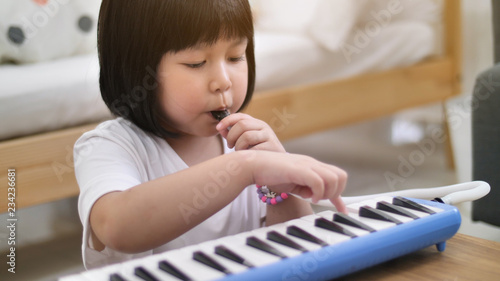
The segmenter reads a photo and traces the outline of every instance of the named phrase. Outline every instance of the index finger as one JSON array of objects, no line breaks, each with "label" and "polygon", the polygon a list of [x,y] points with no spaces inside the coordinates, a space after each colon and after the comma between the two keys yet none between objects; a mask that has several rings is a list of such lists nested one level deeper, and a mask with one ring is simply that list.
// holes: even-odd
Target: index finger
[{"label": "index finger", "polygon": [[332,202],[332,203],[336,208],[339,212],[341,212],[345,214],[347,214],[347,209],[345,205],[345,204],[340,196],[338,196],[329,200]]},{"label": "index finger", "polygon": [[238,122],[241,120],[245,119],[249,119],[251,118],[249,115],[241,113],[236,113],[229,115],[221,120],[217,125],[216,128],[216,130],[220,131],[226,129],[228,130]]}]

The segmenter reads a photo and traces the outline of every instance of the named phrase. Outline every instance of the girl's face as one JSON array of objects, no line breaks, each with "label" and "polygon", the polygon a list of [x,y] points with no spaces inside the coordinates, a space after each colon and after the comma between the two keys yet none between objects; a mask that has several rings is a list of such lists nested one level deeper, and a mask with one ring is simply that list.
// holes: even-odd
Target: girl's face
[{"label": "girl's face", "polygon": [[189,49],[182,50],[176,53],[170,52],[164,55],[159,65],[158,74],[160,83],[159,100],[164,119],[166,128],[182,135],[209,136],[217,134],[215,127],[218,122],[210,112],[227,109],[231,113],[236,112],[242,105],[246,95],[248,80],[248,68],[245,54],[247,46],[247,38],[239,39],[218,40],[214,45],[201,44]]}]

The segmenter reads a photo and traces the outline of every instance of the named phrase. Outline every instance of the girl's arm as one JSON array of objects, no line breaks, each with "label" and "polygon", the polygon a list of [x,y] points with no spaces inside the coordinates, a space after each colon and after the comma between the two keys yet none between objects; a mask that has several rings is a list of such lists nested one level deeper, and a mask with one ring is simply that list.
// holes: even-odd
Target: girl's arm
[{"label": "girl's arm", "polygon": [[[97,200],[91,211],[90,218],[96,250],[101,250],[104,245],[124,253],[136,253],[152,249],[169,242],[203,221],[234,200],[244,187],[254,183],[261,184],[265,182],[277,187],[276,192],[290,192],[306,198],[311,198],[315,201],[328,198],[335,203],[342,189],[336,177],[332,177],[332,172],[339,168],[316,161],[308,156],[262,151],[238,151],[217,157],[184,170],[134,187],[126,191],[109,193]],[[218,185],[218,195],[213,197],[213,190],[210,190],[213,199],[202,201],[199,194],[206,194],[207,184],[217,184],[214,176],[223,173],[229,177],[229,185]],[[294,198],[288,202],[293,203]]]},{"label": "girl's arm", "polygon": [[[247,153],[230,153],[207,161],[170,175],[165,176],[133,187],[125,191],[108,193],[97,200],[91,210],[90,219],[95,249],[102,250],[105,245],[121,252],[130,253],[137,253],[152,249],[164,244],[178,237],[214,214],[236,198],[253,180],[251,171],[248,167],[250,163]],[[228,185],[218,184],[215,178],[222,173],[229,178]]]}]

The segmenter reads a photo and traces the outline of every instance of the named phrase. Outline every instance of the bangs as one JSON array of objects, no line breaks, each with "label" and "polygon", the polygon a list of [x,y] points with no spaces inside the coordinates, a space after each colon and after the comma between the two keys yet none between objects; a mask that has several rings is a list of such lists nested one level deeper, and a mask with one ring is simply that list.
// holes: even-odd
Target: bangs
[{"label": "bangs", "polygon": [[163,34],[165,36],[162,41],[167,44],[166,49],[175,52],[202,44],[211,45],[215,44],[220,39],[253,38],[253,23],[250,8],[246,0],[214,0],[192,1],[179,0],[171,2],[176,2],[176,7],[168,7],[169,12],[165,12],[172,18],[168,21],[178,23],[165,26]]}]

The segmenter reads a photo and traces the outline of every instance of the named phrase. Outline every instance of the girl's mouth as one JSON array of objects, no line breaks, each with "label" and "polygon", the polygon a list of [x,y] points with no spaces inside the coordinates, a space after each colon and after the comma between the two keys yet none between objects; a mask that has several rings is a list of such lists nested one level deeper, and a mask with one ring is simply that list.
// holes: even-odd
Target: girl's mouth
[{"label": "girl's mouth", "polygon": [[223,110],[219,111],[211,111],[212,116],[219,121],[220,121],[226,117],[230,115],[230,112],[229,114],[228,110]]}]

